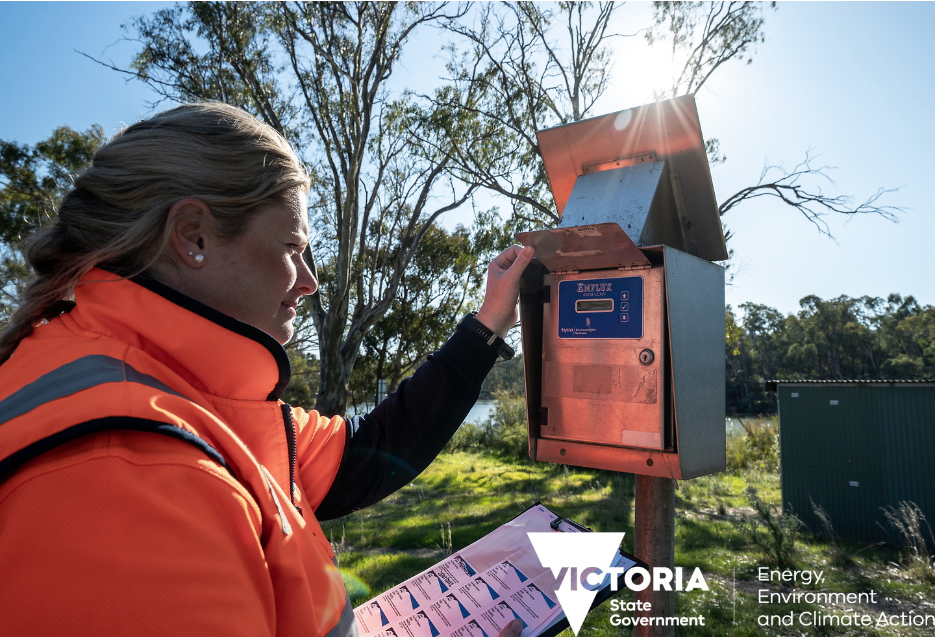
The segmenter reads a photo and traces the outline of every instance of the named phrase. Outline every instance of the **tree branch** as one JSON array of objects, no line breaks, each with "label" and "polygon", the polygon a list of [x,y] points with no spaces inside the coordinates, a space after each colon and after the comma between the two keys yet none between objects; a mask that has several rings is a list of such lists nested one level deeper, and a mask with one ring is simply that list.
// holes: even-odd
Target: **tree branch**
[{"label": "tree branch", "polygon": [[[829,227],[824,218],[829,213],[849,215],[866,214],[874,214],[893,222],[898,222],[897,214],[906,211],[901,207],[878,204],[881,197],[889,193],[896,192],[898,188],[885,189],[881,187],[872,195],[858,205],[854,205],[852,198],[846,195],[825,196],[819,187],[813,190],[804,184],[804,179],[819,178],[831,184],[835,183],[826,173],[833,168],[827,166],[813,167],[811,163],[814,159],[810,149],[806,152],[805,159],[789,172],[785,171],[781,166],[765,164],[757,184],[743,189],[727,198],[718,208],[721,217],[740,204],[761,197],[774,197],[801,213],[808,220],[823,234],[833,239]],[[767,178],[771,172],[778,172],[782,175],[775,179]]]}]

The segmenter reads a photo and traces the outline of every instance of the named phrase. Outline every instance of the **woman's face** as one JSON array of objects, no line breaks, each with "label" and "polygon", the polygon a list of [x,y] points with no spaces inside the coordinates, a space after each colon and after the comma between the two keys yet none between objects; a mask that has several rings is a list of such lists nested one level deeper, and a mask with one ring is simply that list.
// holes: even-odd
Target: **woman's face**
[{"label": "woman's face", "polygon": [[283,201],[272,202],[262,206],[253,217],[246,231],[233,240],[212,243],[212,248],[206,251],[202,276],[190,295],[213,308],[265,331],[283,345],[294,335],[293,322],[301,296],[314,293],[319,285],[301,256],[308,246],[309,234],[306,193],[296,189]]}]

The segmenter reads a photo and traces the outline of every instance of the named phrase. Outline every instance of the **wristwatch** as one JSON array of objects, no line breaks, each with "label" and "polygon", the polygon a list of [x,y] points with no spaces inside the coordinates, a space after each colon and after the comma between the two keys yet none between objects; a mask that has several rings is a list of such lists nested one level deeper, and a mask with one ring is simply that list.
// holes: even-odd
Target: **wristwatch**
[{"label": "wristwatch", "polygon": [[503,339],[475,318],[477,312],[473,311],[465,315],[459,324],[480,335],[486,341],[487,345],[496,349],[498,356],[507,361],[512,359],[515,354],[513,348],[506,343]]}]

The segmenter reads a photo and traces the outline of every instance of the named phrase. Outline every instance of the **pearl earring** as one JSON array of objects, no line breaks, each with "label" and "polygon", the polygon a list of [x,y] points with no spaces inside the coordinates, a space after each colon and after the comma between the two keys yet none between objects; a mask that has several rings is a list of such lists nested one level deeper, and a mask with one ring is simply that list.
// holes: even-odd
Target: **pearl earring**
[{"label": "pearl earring", "polygon": [[199,264],[203,263],[205,259],[204,255],[200,254],[195,254],[191,251],[189,251],[187,256],[193,257],[193,260],[198,264]]}]

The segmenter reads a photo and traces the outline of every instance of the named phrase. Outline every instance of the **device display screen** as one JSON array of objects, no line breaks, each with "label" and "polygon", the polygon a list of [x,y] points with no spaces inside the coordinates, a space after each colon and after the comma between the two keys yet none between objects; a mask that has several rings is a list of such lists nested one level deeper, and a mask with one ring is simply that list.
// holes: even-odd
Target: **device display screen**
[{"label": "device display screen", "polygon": [[589,279],[571,279],[558,281],[557,320],[557,336],[562,339],[640,339],[643,334],[643,279],[640,275]]},{"label": "device display screen", "polygon": [[614,309],[614,300],[610,298],[605,299],[589,300],[576,300],[576,311],[579,313],[606,312],[612,312]]}]

